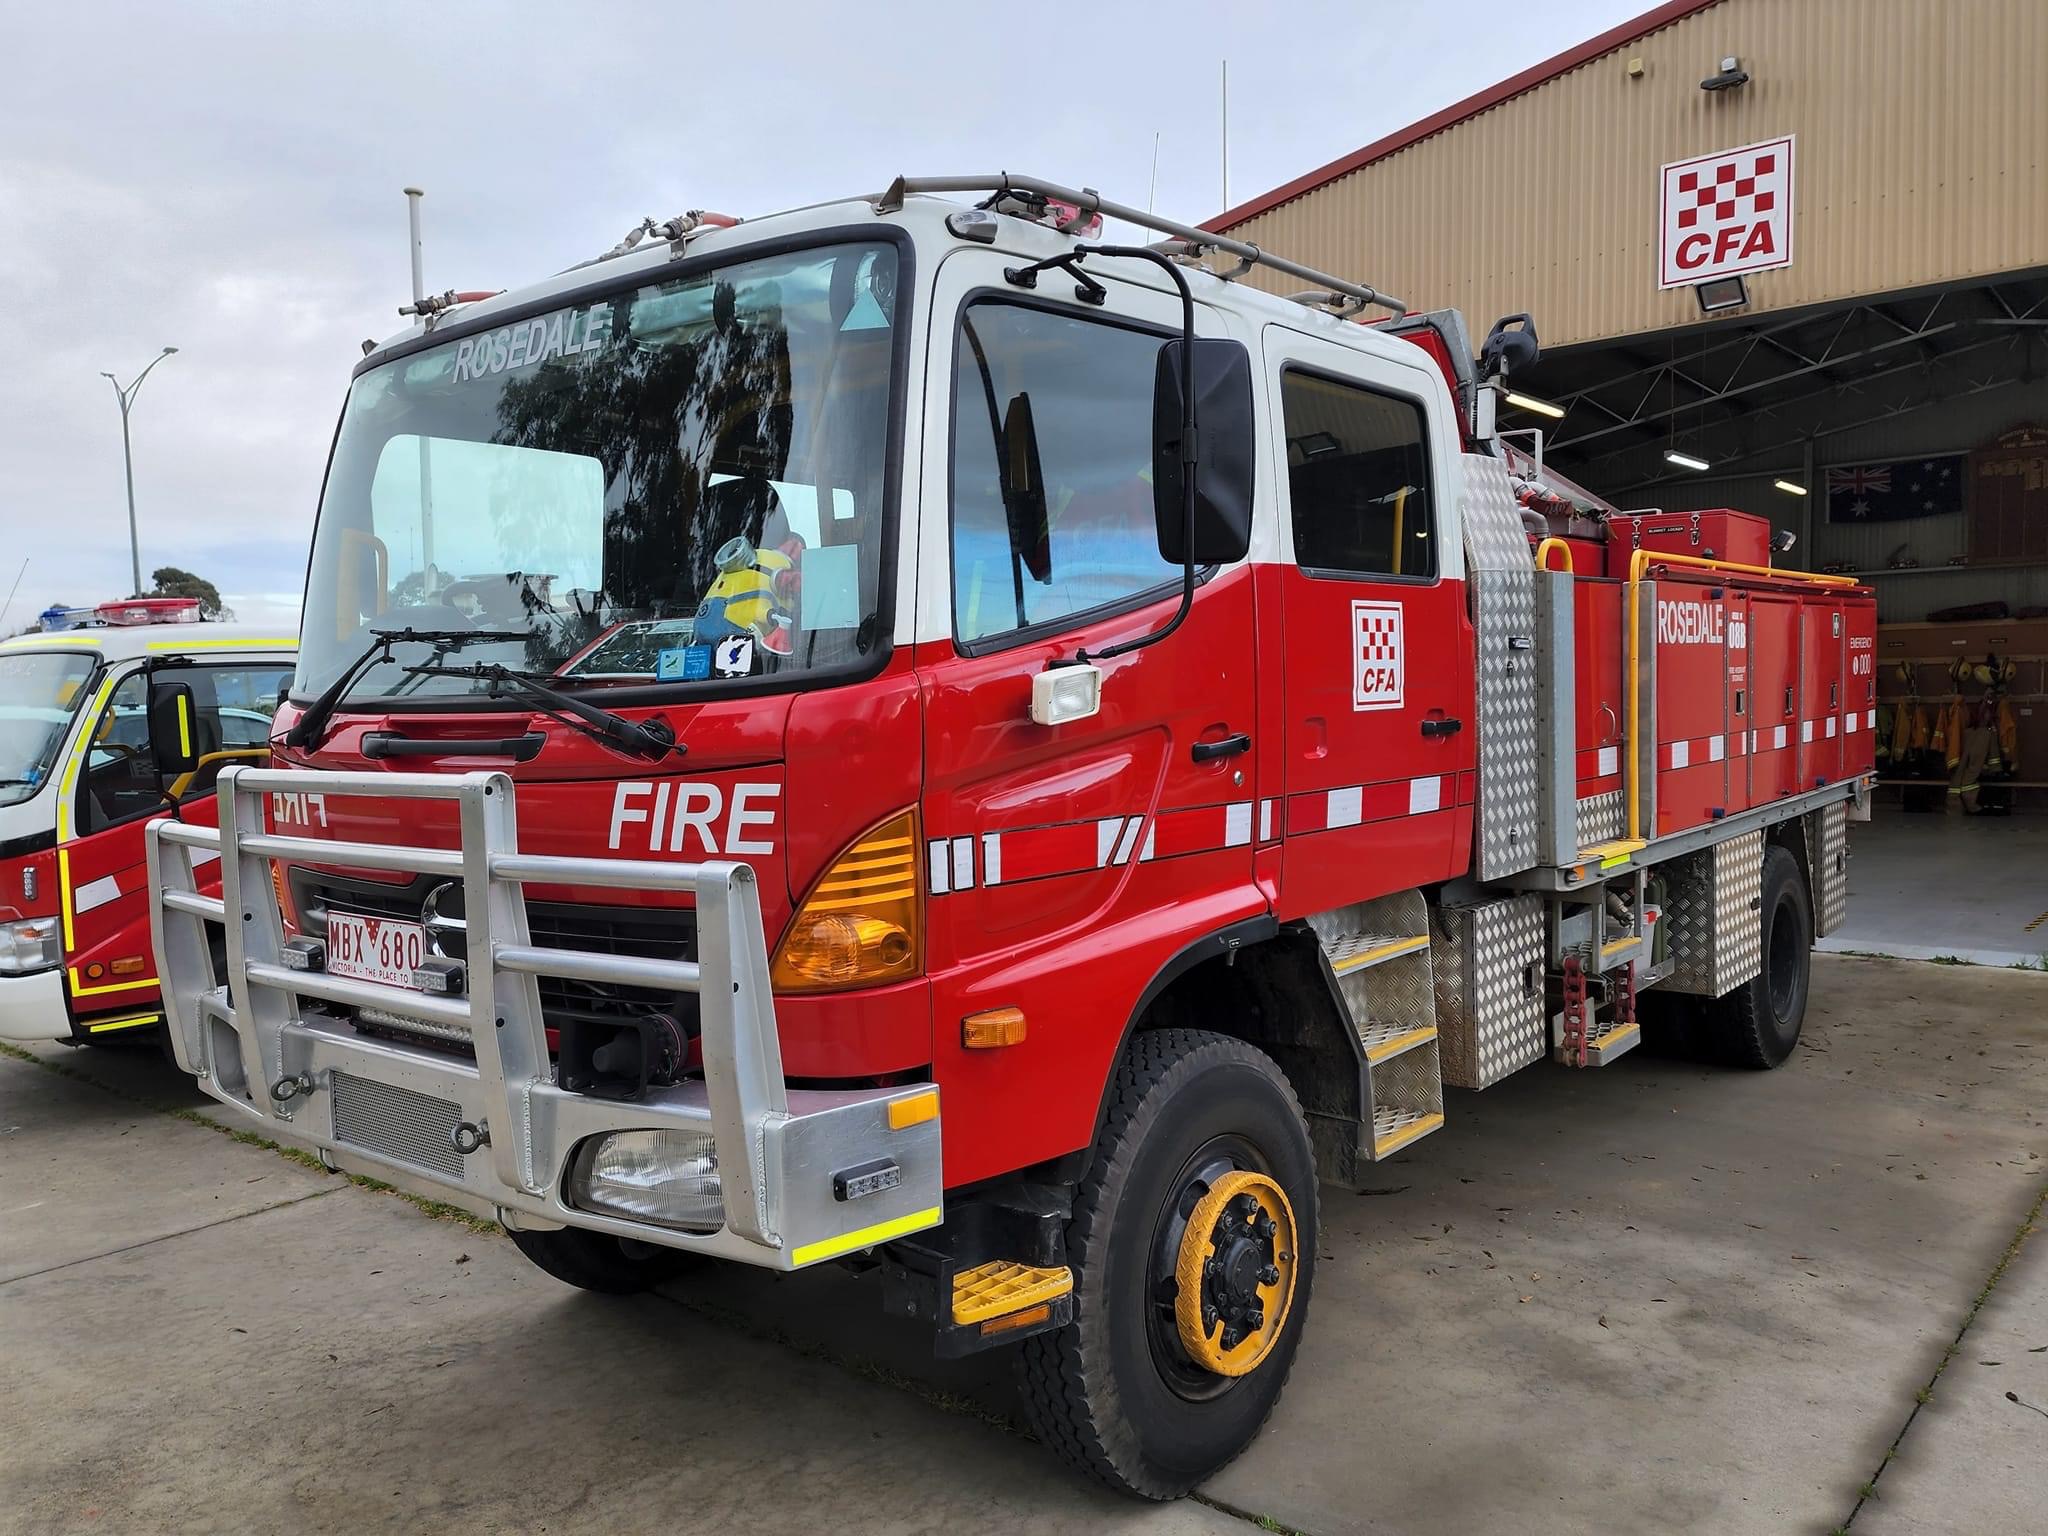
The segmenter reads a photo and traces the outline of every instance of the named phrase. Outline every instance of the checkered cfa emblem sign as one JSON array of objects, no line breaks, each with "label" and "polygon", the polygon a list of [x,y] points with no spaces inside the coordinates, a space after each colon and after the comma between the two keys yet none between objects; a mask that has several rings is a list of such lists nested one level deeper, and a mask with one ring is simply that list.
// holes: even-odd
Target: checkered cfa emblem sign
[{"label": "checkered cfa emblem sign", "polygon": [[1359,711],[1394,709],[1402,706],[1404,689],[1403,611],[1399,603],[1352,601],[1351,608],[1353,632],[1353,709]]},{"label": "checkered cfa emblem sign", "polygon": [[1792,258],[1793,137],[1787,137],[1662,166],[1659,288],[1689,286],[1706,280],[1788,266]]}]

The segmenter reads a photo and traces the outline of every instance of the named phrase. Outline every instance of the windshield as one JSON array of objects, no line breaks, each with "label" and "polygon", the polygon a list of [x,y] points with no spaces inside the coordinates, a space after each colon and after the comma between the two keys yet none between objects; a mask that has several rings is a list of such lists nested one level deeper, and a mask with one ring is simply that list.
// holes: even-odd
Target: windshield
[{"label": "windshield", "polygon": [[343,418],[317,523],[294,694],[303,700],[330,684],[381,630],[485,631],[475,640],[404,643],[353,686],[351,698],[443,697],[480,688],[472,678],[406,676],[406,665],[495,663],[572,683],[691,683],[800,674],[855,664],[875,648],[896,312],[896,249],[888,243],[852,243],[797,251],[675,277],[462,337],[371,370],[356,380]]},{"label": "windshield", "polygon": [[34,796],[48,779],[95,666],[95,657],[79,652],[46,651],[0,654],[0,806],[20,803]]}]

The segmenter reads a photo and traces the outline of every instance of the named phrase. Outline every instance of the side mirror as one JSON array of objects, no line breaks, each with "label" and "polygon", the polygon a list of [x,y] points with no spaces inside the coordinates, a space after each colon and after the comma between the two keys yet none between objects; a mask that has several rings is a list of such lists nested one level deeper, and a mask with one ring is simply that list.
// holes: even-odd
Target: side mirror
[{"label": "side mirror", "polygon": [[167,781],[174,781],[190,773],[197,767],[200,755],[198,721],[191,685],[180,682],[157,681],[151,685],[148,708],[151,748],[157,772]]},{"label": "side mirror", "polygon": [[1183,339],[1161,345],[1155,375],[1153,422],[1153,485],[1158,544],[1162,557],[1171,564],[1223,565],[1244,558],[1250,541],[1255,457],[1255,429],[1249,353],[1239,342],[1200,337],[1192,342],[1191,372],[1196,411],[1198,457],[1195,466],[1193,543],[1188,546],[1182,442],[1185,402],[1182,390]]},{"label": "side mirror", "polygon": [[1047,498],[1031,400],[1028,392],[1018,392],[1007,405],[1002,422],[1001,492],[1012,550],[1034,579],[1043,584],[1051,580],[1051,555]]}]

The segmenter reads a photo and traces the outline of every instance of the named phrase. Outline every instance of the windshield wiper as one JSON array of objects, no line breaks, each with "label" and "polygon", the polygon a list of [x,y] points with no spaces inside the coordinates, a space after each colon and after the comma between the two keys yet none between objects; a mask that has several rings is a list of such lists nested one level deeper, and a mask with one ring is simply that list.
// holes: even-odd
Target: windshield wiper
[{"label": "windshield wiper", "polygon": [[395,630],[371,630],[374,639],[310,705],[284,736],[286,744],[296,747],[317,747],[328,721],[356,681],[379,661],[390,661],[392,644],[405,640],[437,645],[437,654],[473,641],[524,641],[530,637],[530,631],[504,631],[406,628]]},{"label": "windshield wiper", "polygon": [[487,693],[494,698],[502,689],[524,697],[542,715],[583,732],[618,751],[658,760],[671,754],[682,755],[687,749],[676,741],[674,729],[660,719],[637,722],[547,686],[531,676],[495,663],[482,663],[465,667],[425,665],[406,668],[407,675],[461,678],[488,683]]}]

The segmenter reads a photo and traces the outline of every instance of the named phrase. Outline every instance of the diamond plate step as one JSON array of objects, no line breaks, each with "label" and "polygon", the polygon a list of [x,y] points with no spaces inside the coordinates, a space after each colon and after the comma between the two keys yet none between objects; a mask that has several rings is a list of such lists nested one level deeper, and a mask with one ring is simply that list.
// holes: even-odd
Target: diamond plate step
[{"label": "diamond plate step", "polygon": [[[1639,1024],[1629,1023],[1611,1026],[1588,1041],[1585,1066],[1589,1068],[1607,1065],[1640,1044],[1642,1038]],[[1567,1065],[1565,1049],[1561,1042],[1553,1048],[1553,1059]]]},{"label": "diamond plate step", "polygon": [[1427,933],[1413,936],[1361,933],[1324,941],[1323,947],[1333,972],[1341,976],[1411,954],[1428,947],[1429,939]]},{"label": "diamond plate step", "polygon": [[1435,1041],[1438,1036],[1435,1026],[1367,1021],[1357,1028],[1368,1062],[1375,1064],[1389,1060],[1408,1051]]},{"label": "diamond plate step", "polygon": [[1378,1162],[1442,1126],[1445,1118],[1442,1110],[1430,1111],[1407,1109],[1376,1109],[1373,1116],[1373,1159]]}]

